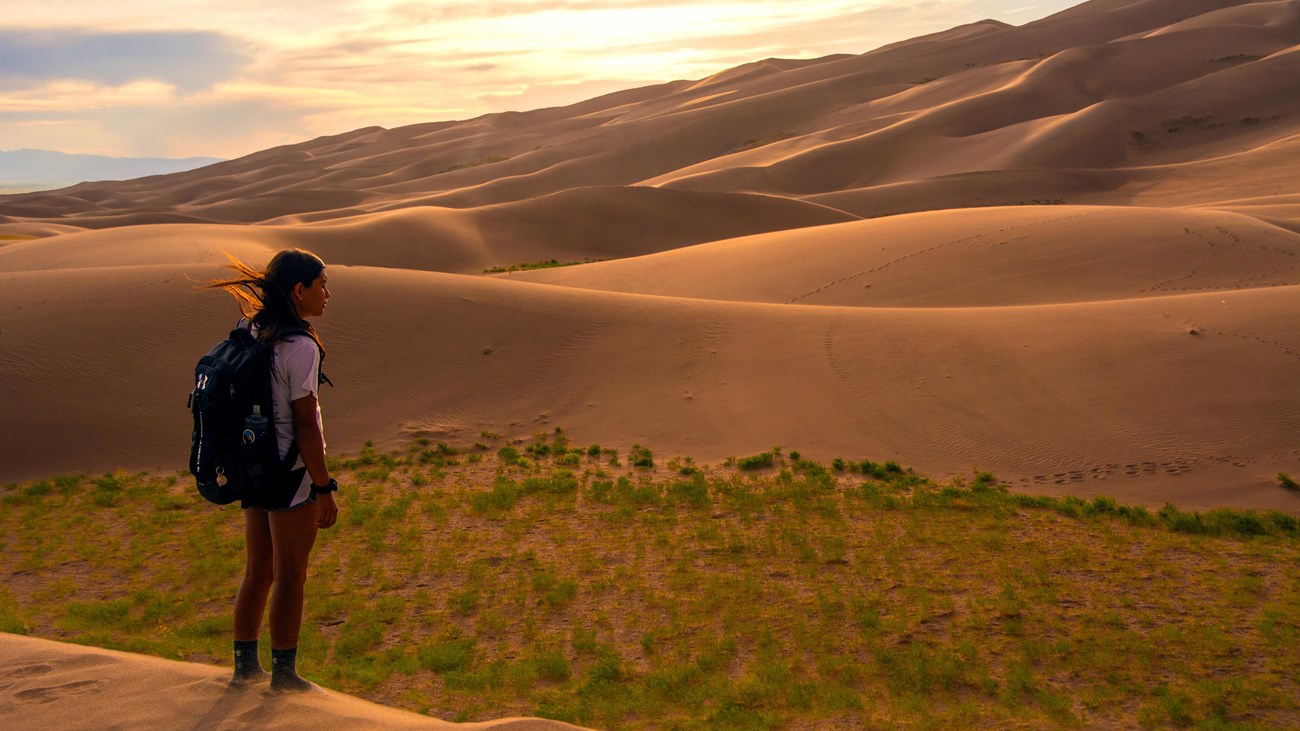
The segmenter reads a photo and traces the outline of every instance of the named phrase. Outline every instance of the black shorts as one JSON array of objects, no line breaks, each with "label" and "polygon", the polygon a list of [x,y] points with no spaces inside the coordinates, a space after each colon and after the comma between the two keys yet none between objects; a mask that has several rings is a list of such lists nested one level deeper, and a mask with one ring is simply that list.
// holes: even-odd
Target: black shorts
[{"label": "black shorts", "polygon": [[310,479],[305,466],[290,471],[283,479],[268,487],[264,487],[256,494],[245,497],[241,502],[241,508],[257,507],[270,511],[291,509],[310,502],[315,503],[315,496],[311,489]]}]

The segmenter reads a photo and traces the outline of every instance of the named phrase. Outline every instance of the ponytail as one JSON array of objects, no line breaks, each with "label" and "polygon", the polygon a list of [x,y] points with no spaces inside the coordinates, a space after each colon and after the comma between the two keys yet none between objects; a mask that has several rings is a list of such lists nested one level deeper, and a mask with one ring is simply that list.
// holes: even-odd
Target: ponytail
[{"label": "ponytail", "polygon": [[314,254],[302,249],[285,249],[274,255],[264,271],[259,271],[227,253],[230,264],[223,266],[237,273],[234,277],[210,281],[202,288],[225,290],[234,297],[243,316],[256,326],[259,339],[268,344],[274,343],[281,333],[293,330],[305,330],[317,344],[323,359],[325,350],[313,326],[299,315],[291,297],[295,285],[311,286],[324,270],[325,263]]}]

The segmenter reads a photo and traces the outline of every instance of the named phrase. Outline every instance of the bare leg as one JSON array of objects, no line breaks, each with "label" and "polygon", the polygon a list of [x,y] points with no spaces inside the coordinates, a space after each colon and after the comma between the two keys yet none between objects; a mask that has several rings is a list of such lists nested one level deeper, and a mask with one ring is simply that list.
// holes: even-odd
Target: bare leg
[{"label": "bare leg", "polygon": [[307,503],[291,510],[269,513],[270,534],[273,546],[274,574],[270,597],[270,624],[273,660],[272,689],[282,691],[307,690],[315,687],[297,675],[295,661],[304,603],[304,589],[310,552],[316,538],[318,506],[313,503]]},{"label": "bare leg", "polygon": [[246,568],[237,594],[234,613],[235,669],[232,683],[245,684],[267,679],[268,675],[261,667],[257,654],[257,643],[268,595],[272,585],[274,572],[271,533],[266,511],[259,508],[244,509],[246,548]]}]

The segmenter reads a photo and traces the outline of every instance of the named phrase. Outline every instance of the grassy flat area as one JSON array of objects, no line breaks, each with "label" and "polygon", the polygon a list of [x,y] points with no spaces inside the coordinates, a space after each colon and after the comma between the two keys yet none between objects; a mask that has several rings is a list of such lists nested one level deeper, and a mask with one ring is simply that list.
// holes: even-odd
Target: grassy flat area
[{"label": "grassy flat area", "polygon": [[[400,454],[363,453],[335,464],[343,486],[340,524],[320,534],[310,581],[300,665],[307,678],[371,700],[460,721],[534,714],[603,729],[989,728],[1100,727],[1282,728],[1300,726],[1300,534],[1295,517],[1278,513],[1150,511],[1108,501],[1040,498],[1010,493],[989,474],[939,485],[892,463],[822,461],[774,450],[709,468],[649,454],[570,445],[559,431],[510,446],[490,435],[468,452],[424,442]],[[203,503],[186,475],[119,474],[66,478],[0,488],[0,630],[229,665],[231,605],[243,562],[239,509]]]}]

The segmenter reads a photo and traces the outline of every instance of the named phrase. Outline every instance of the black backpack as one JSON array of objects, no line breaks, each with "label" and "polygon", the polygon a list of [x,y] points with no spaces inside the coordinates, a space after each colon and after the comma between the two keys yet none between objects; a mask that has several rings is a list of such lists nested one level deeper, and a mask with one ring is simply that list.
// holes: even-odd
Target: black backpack
[{"label": "black backpack", "polygon": [[[248,329],[240,325],[199,360],[195,370],[195,387],[188,400],[194,423],[189,464],[200,494],[209,501],[223,505],[257,494],[263,486],[285,478],[298,458],[298,445],[293,442],[283,460],[279,456],[275,426],[273,422],[271,374],[273,348],[254,337]],[[245,429],[245,420],[254,410],[254,405],[269,422],[265,432],[260,437]],[[297,328],[280,333],[278,340],[307,332]]]}]

